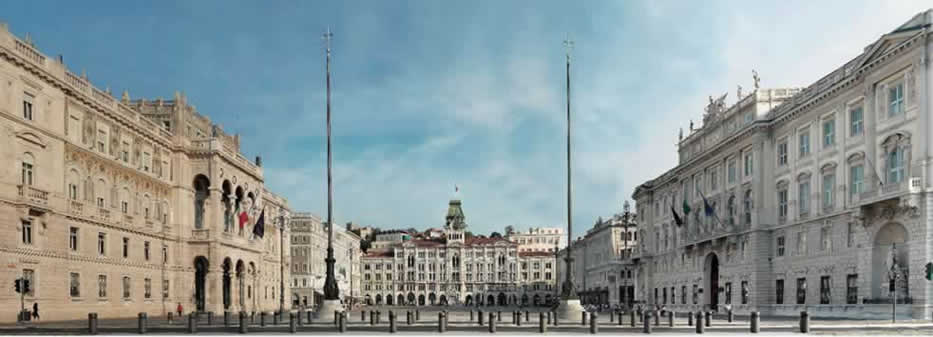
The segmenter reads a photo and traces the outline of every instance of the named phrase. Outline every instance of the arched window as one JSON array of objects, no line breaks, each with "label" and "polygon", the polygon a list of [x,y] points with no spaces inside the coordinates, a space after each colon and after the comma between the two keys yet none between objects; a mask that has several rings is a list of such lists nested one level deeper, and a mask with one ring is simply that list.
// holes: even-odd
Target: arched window
[{"label": "arched window", "polygon": [[34,185],[35,181],[35,160],[31,153],[24,153],[21,165],[22,177],[22,185]]},{"label": "arched window", "polygon": [[105,200],[106,202],[105,194],[106,196],[107,186],[106,181],[100,177],[94,187],[95,197],[98,208],[106,208]]},{"label": "arched window", "polygon": [[908,163],[910,159],[909,155],[910,147],[910,137],[900,133],[888,136],[882,145],[885,151],[886,169],[886,179],[888,184],[896,184],[905,180],[908,174]]},{"label": "arched window", "polygon": [[151,214],[151,210],[152,204],[149,195],[145,195],[143,199],[143,203],[142,206],[145,219],[150,219]]},{"label": "arched window", "polygon": [[79,189],[80,175],[76,169],[71,169],[68,176],[67,191],[69,200],[77,201],[79,198]]},{"label": "arched window", "polygon": [[749,189],[745,192],[744,200],[745,222],[745,224],[751,224],[751,218],[753,202],[752,197],[752,191],[753,190]]},{"label": "arched window", "polygon": [[195,207],[195,228],[199,229],[203,228],[204,209],[204,204],[209,195],[209,191],[210,181],[203,175],[197,175],[194,181],[195,197],[194,195]]},{"label": "arched window", "polygon": [[130,210],[129,209],[129,197],[130,195],[129,190],[126,186],[121,190],[120,195],[120,204],[121,210],[124,214],[128,214]]}]

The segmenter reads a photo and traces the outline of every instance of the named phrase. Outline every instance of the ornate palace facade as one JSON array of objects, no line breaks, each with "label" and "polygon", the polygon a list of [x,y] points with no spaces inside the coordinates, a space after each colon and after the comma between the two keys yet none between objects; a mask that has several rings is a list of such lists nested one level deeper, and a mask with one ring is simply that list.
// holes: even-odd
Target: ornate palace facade
[{"label": "ornate palace facade", "polygon": [[[287,219],[287,201],[265,189],[261,160],[249,161],[239,152],[239,136],[229,136],[186,102],[185,96],[176,93],[173,100],[131,100],[125,91],[120,99],[91,85],[86,76],[71,73],[61,61],[42,55],[30,41],[17,38],[3,24],[0,28],[0,145],[0,229],[7,239],[0,243],[0,260],[4,261],[0,281],[9,286],[19,277],[30,279],[31,289],[25,296],[26,307],[39,302],[43,320],[84,319],[89,312],[98,312],[101,318],[134,317],[138,311],[160,316],[181,303],[186,311],[251,311],[279,309],[289,275],[281,266],[286,251],[280,225]],[[20,306],[20,296],[11,290],[0,293],[0,322],[13,321]],[[252,233],[262,211],[266,230],[261,238]]]},{"label": "ornate palace facade", "polygon": [[[893,298],[899,299],[898,316],[929,317],[933,300],[933,285],[923,270],[933,258],[933,197],[931,193],[933,130],[930,53],[933,49],[933,11],[925,11],[866,47],[858,56],[804,89],[759,89],[756,73],[754,91],[739,96],[736,104],[726,108],[723,98],[711,99],[701,126],[679,141],[679,165],[634,190],[641,222],[639,250],[626,263],[636,271],[637,299],[687,311],[703,306],[717,310],[729,305],[739,311],[760,310],[763,314],[794,315],[805,309],[818,316],[889,317]],[[677,224],[672,208],[685,223]]]},{"label": "ornate palace facade", "polygon": [[460,200],[450,200],[443,238],[403,240],[392,246],[380,249],[371,249],[361,259],[363,294],[364,303],[382,305],[542,305],[551,301],[555,290],[555,273],[554,252],[518,252],[518,244],[502,238],[465,237],[466,223]]},{"label": "ornate palace facade", "polygon": [[[324,261],[327,255],[328,237],[328,229],[326,224],[322,222],[321,218],[311,213],[300,212],[292,214],[291,229],[292,294],[291,298],[293,306],[309,307],[320,305],[323,300],[323,289],[326,272],[326,265]],[[334,240],[335,276],[340,294],[340,298],[345,300],[360,297],[360,237],[343,226],[336,226],[333,232]]]}]

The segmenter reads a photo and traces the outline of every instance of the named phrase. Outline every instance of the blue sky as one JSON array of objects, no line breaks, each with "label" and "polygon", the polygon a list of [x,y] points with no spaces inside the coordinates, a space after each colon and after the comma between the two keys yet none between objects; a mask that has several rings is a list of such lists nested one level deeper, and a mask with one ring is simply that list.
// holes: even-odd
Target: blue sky
[{"label": "blue sky", "polygon": [[191,103],[230,133],[240,133],[246,156],[263,155],[267,187],[288,198],[294,210],[326,214],[323,30],[333,30],[333,98],[335,219],[385,227],[426,227],[442,225],[447,203],[458,184],[469,227],[483,234],[509,226],[566,226],[564,52],[561,42],[569,34],[577,45],[573,53],[574,207],[575,237],[598,218],[619,212],[636,185],[674,166],[677,129],[701,118],[707,96],[729,92],[727,103],[734,102],[736,85],[752,88],[751,69],[759,71],[762,87],[806,86],[857,54],[862,48],[932,4],[924,1],[762,1],[436,1],[79,1],[0,1],[0,16],[18,36],[28,32],[46,55],[64,54],[65,63],[75,72],[85,69],[96,87],[110,87],[116,95],[126,89],[132,97],[171,98],[176,90],[185,92]]}]

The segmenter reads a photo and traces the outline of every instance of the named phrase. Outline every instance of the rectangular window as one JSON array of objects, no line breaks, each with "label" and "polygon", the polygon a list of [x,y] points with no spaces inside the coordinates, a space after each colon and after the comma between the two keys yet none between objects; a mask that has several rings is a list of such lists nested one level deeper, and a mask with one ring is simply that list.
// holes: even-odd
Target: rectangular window
[{"label": "rectangular window", "polygon": [[823,121],[823,147],[825,148],[830,147],[835,144],[835,118],[830,118],[830,119]]},{"label": "rectangular window", "polygon": [[150,243],[149,241],[145,241],[144,244],[144,259],[147,261],[151,260],[150,259]]},{"label": "rectangular window", "polygon": [[692,300],[693,304],[697,304],[698,302],[698,285],[694,284],[693,283],[692,294]]},{"label": "rectangular window", "polygon": [[31,186],[34,182],[34,167],[32,163],[28,163],[24,161],[22,164],[22,170],[21,174],[22,180],[22,184]]},{"label": "rectangular window", "polygon": [[22,220],[21,224],[22,226],[22,240],[23,244],[31,245],[32,243],[32,222],[29,220]]},{"label": "rectangular window", "polygon": [[734,159],[730,161],[728,165],[728,179],[729,183],[734,183],[736,180],[736,162]]},{"label": "rectangular window", "polygon": [[741,304],[748,304],[749,296],[748,281],[742,281],[741,284]]},{"label": "rectangular window", "polygon": [[831,227],[822,227],[821,230],[821,251],[832,251],[832,242]]},{"label": "rectangular window", "polygon": [[70,273],[70,296],[73,297],[80,297],[80,274],[78,273]]},{"label": "rectangular window", "polygon": [[79,233],[78,228],[74,227],[70,227],[69,234],[69,249],[72,251],[77,251],[78,249],[78,243]]},{"label": "rectangular window", "polygon": [[784,280],[780,279],[776,281],[775,288],[776,294],[775,292],[776,297],[775,302],[777,304],[784,304]]},{"label": "rectangular window", "polygon": [[778,152],[778,166],[782,166],[786,165],[788,160],[787,156],[788,152],[788,145],[786,139],[779,144],[777,148]]},{"label": "rectangular window", "polygon": [[694,180],[695,194],[696,197],[701,197],[702,176],[703,175],[695,175],[693,179]]},{"label": "rectangular window", "polygon": [[681,289],[681,304],[686,304],[687,295],[686,292],[686,286],[682,286]]},{"label": "rectangular window", "polygon": [[810,141],[809,128],[799,130],[799,157],[804,157],[810,154]]},{"label": "rectangular window", "polygon": [[810,199],[810,185],[809,181],[807,181],[799,184],[798,194],[798,209],[801,217],[808,215],[809,211]]},{"label": "rectangular window", "polygon": [[717,173],[717,169],[715,168],[711,170],[710,175],[710,188],[712,192],[718,188]]},{"label": "rectangular window", "polygon": [[105,275],[99,275],[98,278],[98,297],[102,298],[106,298],[107,296],[107,276]]},{"label": "rectangular window", "polygon": [[888,155],[888,182],[893,184],[901,182],[905,176],[905,170],[904,165],[906,148],[897,147],[892,151]]},{"label": "rectangular window", "polygon": [[835,174],[830,173],[823,176],[823,196],[822,201],[824,209],[832,209],[834,205],[834,198],[835,178]]},{"label": "rectangular window", "polygon": [[28,93],[24,93],[23,108],[23,118],[30,121],[34,119],[33,106],[34,96]]},{"label": "rectangular window", "polygon": [[745,154],[744,159],[744,172],[746,177],[752,175],[753,171],[753,157],[751,152],[749,152]]},{"label": "rectangular window", "polygon": [[859,194],[863,192],[864,176],[864,165],[856,165],[850,167],[850,194],[854,196]]},{"label": "rectangular window", "polygon": [[797,255],[806,255],[807,253],[807,234],[805,229],[804,229],[797,233]]},{"label": "rectangular window", "polygon": [[123,298],[125,299],[129,299],[131,294],[131,281],[130,277],[124,276],[122,280],[123,280]]},{"label": "rectangular window", "polygon": [[106,138],[106,134],[104,131],[100,130],[98,133],[97,142],[97,147],[99,152],[106,153],[106,145],[107,141]]},{"label": "rectangular window", "polygon": [[864,131],[864,123],[863,119],[864,111],[861,105],[849,111],[850,123],[850,136],[854,137],[862,135]]},{"label": "rectangular window", "polygon": [[144,172],[149,172],[150,168],[150,154],[146,152],[143,153],[142,162]]},{"label": "rectangular window", "polygon": [[123,247],[122,254],[123,258],[128,258],[129,246],[129,238],[124,237],[123,240],[123,244],[122,249]]},{"label": "rectangular window", "polygon": [[847,247],[849,248],[854,247],[855,231],[855,224],[851,222],[847,224]]},{"label": "rectangular window", "polygon": [[858,278],[857,274],[848,274],[847,277],[847,282],[846,298],[847,304],[857,304],[858,294],[858,288],[857,281],[858,283]]},{"label": "rectangular window", "polygon": [[902,82],[891,86],[888,91],[888,95],[889,117],[896,116],[904,111],[904,85]]},{"label": "rectangular window", "polygon": [[725,291],[724,289],[725,297],[725,304],[727,304],[728,305],[732,303],[732,283],[728,281],[725,285]]},{"label": "rectangular window", "polygon": [[787,197],[788,199],[788,193],[787,189],[783,189],[778,192],[778,212],[779,218],[786,218],[788,210]]},{"label": "rectangular window", "polygon": [[106,234],[104,233],[99,233],[98,236],[98,253],[101,255],[106,255]]},{"label": "rectangular window", "polygon": [[128,203],[126,200],[122,200],[124,201],[121,201],[121,210],[124,214],[128,213]]},{"label": "rectangular window", "polygon": [[783,257],[785,253],[785,238],[784,236],[780,236],[778,237],[777,238],[777,249],[776,247],[778,257]]},{"label": "rectangular window", "polygon": [[128,162],[129,156],[129,151],[130,147],[129,143],[125,142],[123,142],[121,154],[121,158],[125,163]]},{"label": "rectangular window", "polygon": [[807,289],[806,278],[798,278],[797,281],[797,292],[796,301],[798,305],[806,304],[806,295]]},{"label": "rectangular window", "polygon": [[77,200],[78,198],[78,187],[75,183],[70,183],[68,187],[68,191],[69,199],[72,200]]},{"label": "rectangular window", "polygon": [[149,278],[145,278],[144,281],[144,298],[146,299],[150,299],[151,297],[151,279]]},{"label": "rectangular window", "polygon": [[831,298],[831,289],[830,276],[822,276],[820,280],[820,304],[830,304]]}]

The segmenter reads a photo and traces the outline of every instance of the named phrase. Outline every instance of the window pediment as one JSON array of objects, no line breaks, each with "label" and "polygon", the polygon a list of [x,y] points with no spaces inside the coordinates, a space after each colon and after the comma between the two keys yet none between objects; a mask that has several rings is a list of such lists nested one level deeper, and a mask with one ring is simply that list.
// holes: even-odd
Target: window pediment
[{"label": "window pediment", "polygon": [[802,172],[804,173],[800,173],[797,177],[797,181],[800,182],[807,180],[809,180],[811,176],[811,173],[809,172]]},{"label": "window pediment", "polygon": [[821,172],[824,173],[831,173],[836,170],[837,164],[834,162],[829,162],[831,163],[824,164],[821,168]]},{"label": "window pediment", "polygon": [[856,164],[864,160],[865,156],[865,153],[861,151],[852,154],[848,156],[847,161],[850,164]]},{"label": "window pediment", "polygon": [[47,144],[40,136],[30,131],[16,132],[16,137],[22,140],[38,146],[42,148],[46,148]]}]

